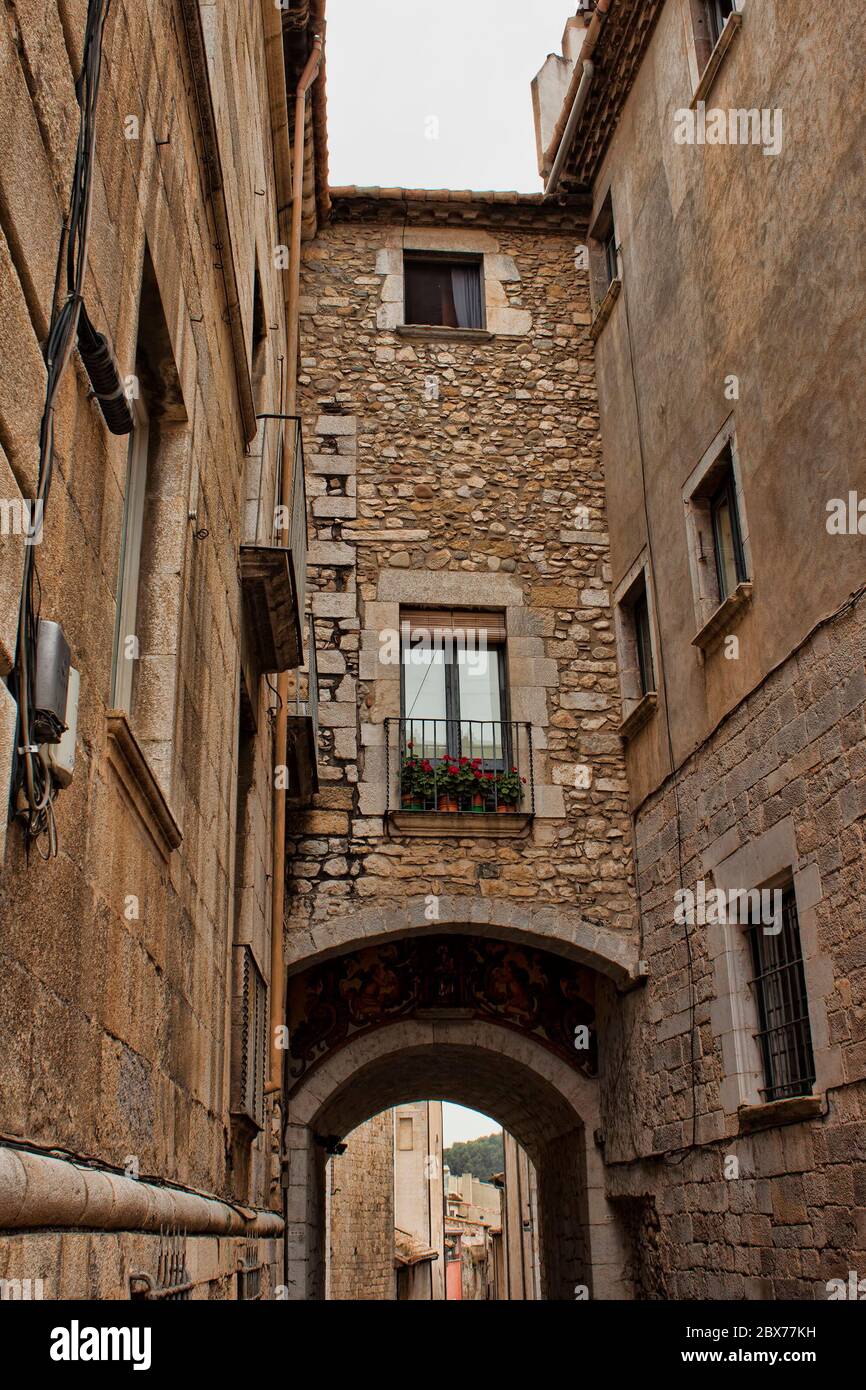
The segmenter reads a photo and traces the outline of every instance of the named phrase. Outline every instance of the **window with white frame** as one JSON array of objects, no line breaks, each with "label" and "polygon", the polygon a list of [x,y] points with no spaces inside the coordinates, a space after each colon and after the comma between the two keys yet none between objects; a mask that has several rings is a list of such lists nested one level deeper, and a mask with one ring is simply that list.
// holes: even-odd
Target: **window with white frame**
[{"label": "window with white frame", "polygon": [[745,600],[750,592],[751,564],[743,492],[735,434],[730,424],[724,428],[683,488],[690,570],[693,587],[697,625],[699,632],[726,604],[725,611]]},{"label": "window with white frame", "polygon": [[736,0],[690,0],[690,5],[695,57],[699,74],[704,72],[715,49],[722,37],[732,14],[736,14],[739,8]]}]

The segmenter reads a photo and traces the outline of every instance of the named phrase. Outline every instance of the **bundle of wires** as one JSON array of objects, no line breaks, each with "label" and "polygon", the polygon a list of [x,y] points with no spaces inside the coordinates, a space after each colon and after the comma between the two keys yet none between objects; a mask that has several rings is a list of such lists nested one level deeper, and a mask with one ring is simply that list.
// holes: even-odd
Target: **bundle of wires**
[{"label": "bundle of wires", "polygon": [[[54,413],[59,387],[77,339],[88,259],[97,109],[101,70],[103,32],[112,0],[89,0],[81,71],[75,86],[81,114],[69,210],[60,248],[50,329],[45,348],[47,388],[40,430],[37,499],[43,518],[51,487],[54,449]],[[28,847],[48,837],[47,857],[57,853],[58,843],[53,804],[56,789],[47,763],[33,739],[32,721],[39,610],[35,546],[26,546],[15,671],[11,689],[18,702],[19,730],[15,780],[16,813],[24,822]],[[59,294],[64,265],[66,280],[65,298]]]}]

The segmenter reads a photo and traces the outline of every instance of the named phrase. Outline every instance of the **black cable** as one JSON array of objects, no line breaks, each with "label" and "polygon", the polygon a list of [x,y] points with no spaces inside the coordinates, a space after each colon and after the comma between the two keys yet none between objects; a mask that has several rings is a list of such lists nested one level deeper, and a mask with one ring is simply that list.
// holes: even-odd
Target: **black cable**
[{"label": "black cable", "polygon": [[[50,492],[53,473],[54,437],[54,410],[60,386],[75,344],[83,306],[83,289],[87,269],[92,199],[97,107],[101,72],[103,33],[112,0],[89,0],[81,71],[74,87],[81,114],[67,221],[62,233],[50,327],[44,351],[47,373],[46,392],[39,439],[39,463],[36,505],[44,526],[44,513]],[[38,606],[34,606],[34,581],[38,585],[34,546],[26,547],[15,668],[11,685],[18,704],[19,731],[14,788],[23,792],[25,809],[15,811],[24,819],[27,847],[47,834],[50,856],[58,851],[52,801],[55,789],[50,774],[32,740],[32,718],[39,615]],[[59,290],[65,248],[66,294],[61,304]]]}]

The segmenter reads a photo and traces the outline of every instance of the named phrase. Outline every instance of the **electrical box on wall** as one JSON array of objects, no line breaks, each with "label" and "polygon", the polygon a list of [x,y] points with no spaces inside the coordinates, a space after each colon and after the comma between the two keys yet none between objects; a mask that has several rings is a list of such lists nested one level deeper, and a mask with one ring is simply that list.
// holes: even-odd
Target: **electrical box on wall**
[{"label": "electrical box on wall", "polygon": [[71,655],[62,627],[57,623],[41,619],[38,628],[31,732],[34,742],[42,744],[58,744],[66,726],[66,713]]}]

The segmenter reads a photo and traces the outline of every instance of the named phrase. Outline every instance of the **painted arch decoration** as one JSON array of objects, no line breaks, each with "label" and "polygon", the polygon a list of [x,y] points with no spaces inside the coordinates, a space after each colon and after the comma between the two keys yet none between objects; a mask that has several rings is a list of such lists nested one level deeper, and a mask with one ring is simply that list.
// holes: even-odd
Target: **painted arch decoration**
[{"label": "painted arch decoration", "polygon": [[481,1018],[533,1036],[588,1077],[597,1076],[597,1040],[595,1024],[595,979],[592,970],[553,953],[492,938],[432,935],[385,943],[331,959],[289,979],[288,1001],[290,1086],[298,1082],[318,1062],[358,1034],[407,1018]]}]

